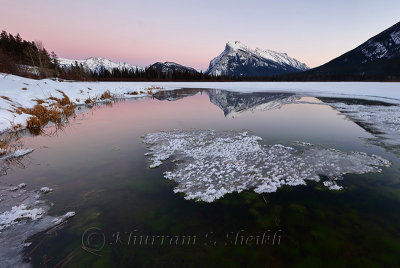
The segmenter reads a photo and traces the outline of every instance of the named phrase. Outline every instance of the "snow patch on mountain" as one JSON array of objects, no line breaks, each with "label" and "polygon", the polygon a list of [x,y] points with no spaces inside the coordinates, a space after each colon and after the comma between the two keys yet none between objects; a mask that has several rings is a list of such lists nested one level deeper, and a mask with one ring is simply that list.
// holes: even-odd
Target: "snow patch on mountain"
[{"label": "snow patch on mountain", "polygon": [[363,63],[373,61],[379,59],[389,59],[400,56],[400,23],[398,23],[379,34],[373,37],[363,44],[356,48],[356,51],[360,51],[367,58],[363,60]]},{"label": "snow patch on mountain", "polygon": [[382,58],[387,54],[387,50],[384,45],[383,45],[380,43],[375,43],[366,48],[362,49],[362,53],[369,59],[365,59],[364,62],[366,62],[373,59],[378,59]]},{"label": "snow patch on mountain", "polygon": [[392,32],[391,37],[392,39],[396,45],[400,45],[400,31],[398,31],[393,33]]},{"label": "snow patch on mountain", "polygon": [[304,71],[309,69],[309,67],[304,63],[302,63],[295,59],[288,56],[287,53],[282,53],[273,51],[268,49],[266,50],[262,50],[258,48],[256,48],[255,52],[261,56],[267,59],[269,59],[280,63],[284,65],[285,64]]}]

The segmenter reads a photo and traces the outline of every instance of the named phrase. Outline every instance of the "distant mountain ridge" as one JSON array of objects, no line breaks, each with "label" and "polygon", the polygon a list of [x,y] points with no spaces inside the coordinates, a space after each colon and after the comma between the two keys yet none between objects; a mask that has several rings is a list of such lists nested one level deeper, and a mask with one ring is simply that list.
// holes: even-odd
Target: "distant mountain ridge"
[{"label": "distant mountain ridge", "polygon": [[127,70],[133,70],[144,71],[145,68],[140,66],[133,65],[125,62],[121,62],[117,63],[112,61],[111,60],[99,57],[92,57],[85,60],[74,60],[62,58],[58,58],[59,63],[62,68],[66,68],[67,69],[69,68],[76,63],[79,65],[82,65],[86,69],[91,71],[95,73],[98,73],[104,70],[112,71],[112,69],[116,68],[120,70],[126,69]]},{"label": "distant mountain ridge", "polygon": [[226,76],[249,77],[258,77],[276,75],[287,73],[300,72],[310,69],[307,65],[295,59],[290,57],[285,53],[281,53],[270,50],[251,49],[238,41],[234,42],[228,42],[225,47],[225,50],[218,56],[211,61],[209,66],[205,73],[210,75],[219,76],[223,75]]},{"label": "distant mountain ridge", "polygon": [[186,72],[194,74],[198,73],[198,71],[193,68],[181,65],[174,62],[163,62],[165,63],[159,62],[157,62],[153,64],[148,68],[153,68],[160,71],[164,73],[181,72]]},{"label": "distant mountain ridge", "polygon": [[199,72],[193,68],[189,67],[173,62],[157,62],[147,67],[138,66],[134,65],[124,62],[119,62],[117,63],[105,58],[97,57],[92,57],[85,60],[75,60],[62,58],[58,58],[59,63],[62,68],[67,69],[76,64],[81,65],[87,70],[90,70],[91,72],[98,73],[104,70],[112,71],[112,69],[116,68],[120,70],[126,69],[127,70],[132,70],[145,71],[145,68],[154,69],[163,73],[182,72],[182,73],[186,72],[194,74]]}]

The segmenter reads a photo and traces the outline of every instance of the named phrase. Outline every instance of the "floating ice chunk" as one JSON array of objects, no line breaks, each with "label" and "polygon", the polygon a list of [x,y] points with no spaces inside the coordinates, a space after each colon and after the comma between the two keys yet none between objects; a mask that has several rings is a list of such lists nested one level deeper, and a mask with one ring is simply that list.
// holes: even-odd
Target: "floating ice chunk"
[{"label": "floating ice chunk", "polygon": [[41,208],[35,208],[29,209],[26,205],[22,204],[22,205],[12,207],[11,211],[7,211],[0,214],[0,231],[7,227],[8,227],[22,220],[28,220],[26,219],[35,220],[42,218],[44,214],[45,211]]},{"label": "floating ice chunk", "polygon": [[20,149],[16,150],[13,154],[14,157],[20,157],[28,154],[34,151],[33,149]]},{"label": "floating ice chunk", "polygon": [[4,156],[0,157],[0,160],[4,160],[12,158],[16,158],[24,156],[34,151],[34,149],[19,149],[13,152],[6,153]]},{"label": "floating ice chunk", "polygon": [[343,188],[342,186],[336,185],[338,184],[334,181],[325,181],[323,182],[324,186],[328,187],[328,189],[333,190],[342,190]]},{"label": "floating ice chunk", "polygon": [[53,189],[48,187],[43,187],[39,190],[43,193],[48,193],[53,191]]},{"label": "floating ice chunk", "polygon": [[31,242],[26,242],[21,245],[24,247],[28,247],[33,243]]},{"label": "floating ice chunk", "polygon": [[[360,152],[343,152],[333,149],[320,148],[311,144],[302,143],[301,150],[278,144],[270,146],[260,144],[261,138],[245,132],[228,131],[220,132],[212,130],[174,130],[147,134],[143,139],[148,146],[148,156],[150,168],[160,166],[164,160],[171,158],[175,163],[175,168],[164,173],[164,177],[178,183],[174,190],[175,193],[184,193],[186,199],[194,199],[207,202],[211,202],[222,197],[227,193],[238,192],[248,189],[254,189],[256,193],[274,192],[283,185],[305,185],[307,180],[320,181],[320,176],[326,177],[330,180],[339,180],[345,173],[361,174],[369,172],[381,172],[380,167],[390,167],[390,162],[376,155],[370,155]],[[329,188],[335,190],[341,186],[325,185]]]},{"label": "floating ice chunk", "polygon": [[75,212],[67,212],[66,214],[61,217],[57,218],[55,218],[52,222],[52,224],[57,225],[74,216],[75,216]]}]

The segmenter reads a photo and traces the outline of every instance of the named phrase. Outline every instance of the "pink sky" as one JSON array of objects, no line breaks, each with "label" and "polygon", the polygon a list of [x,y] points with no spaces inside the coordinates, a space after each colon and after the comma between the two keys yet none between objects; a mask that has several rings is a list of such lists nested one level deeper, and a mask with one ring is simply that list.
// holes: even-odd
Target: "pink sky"
[{"label": "pink sky", "polygon": [[256,0],[240,1],[180,0],[158,1],[126,1],[84,0],[80,1],[24,0],[3,0],[1,5],[0,28],[13,34],[20,33],[25,40],[42,40],[46,48],[50,51],[54,50],[58,56],[73,59],[84,59],[90,57],[104,57],[116,61],[124,61],[138,65],[148,65],[157,61],[172,61],[199,69],[206,70],[210,60],[222,52],[226,42],[238,40],[252,48],[271,49],[280,52],[284,52],[314,68],[355,47],[374,35],[396,23],[399,19],[400,1],[345,1],[341,0],[328,2],[312,0],[301,3],[297,1],[266,1]]}]

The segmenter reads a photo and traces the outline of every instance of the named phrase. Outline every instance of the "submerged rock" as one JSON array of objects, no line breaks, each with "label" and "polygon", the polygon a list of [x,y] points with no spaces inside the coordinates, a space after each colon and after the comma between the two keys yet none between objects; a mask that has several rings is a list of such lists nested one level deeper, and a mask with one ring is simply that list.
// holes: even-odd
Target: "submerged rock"
[{"label": "submerged rock", "polygon": [[174,130],[147,134],[143,139],[148,146],[149,151],[147,154],[151,168],[161,165],[163,161],[171,158],[176,164],[174,170],[165,172],[164,177],[173,180],[179,183],[173,191],[184,193],[186,199],[193,199],[207,202],[211,202],[222,197],[226,194],[251,189],[258,193],[274,192],[283,185],[305,185],[307,180],[319,181],[322,176],[331,182],[325,184],[328,188],[337,190],[341,187],[333,183],[347,173],[358,174],[381,171],[380,167],[390,167],[390,162],[376,155],[370,155],[360,152],[344,152],[333,149],[320,148],[311,144],[298,143],[300,149],[279,144],[273,145],[264,145],[260,143],[262,139],[245,131],[241,132],[233,131],[218,132],[213,130]]}]

